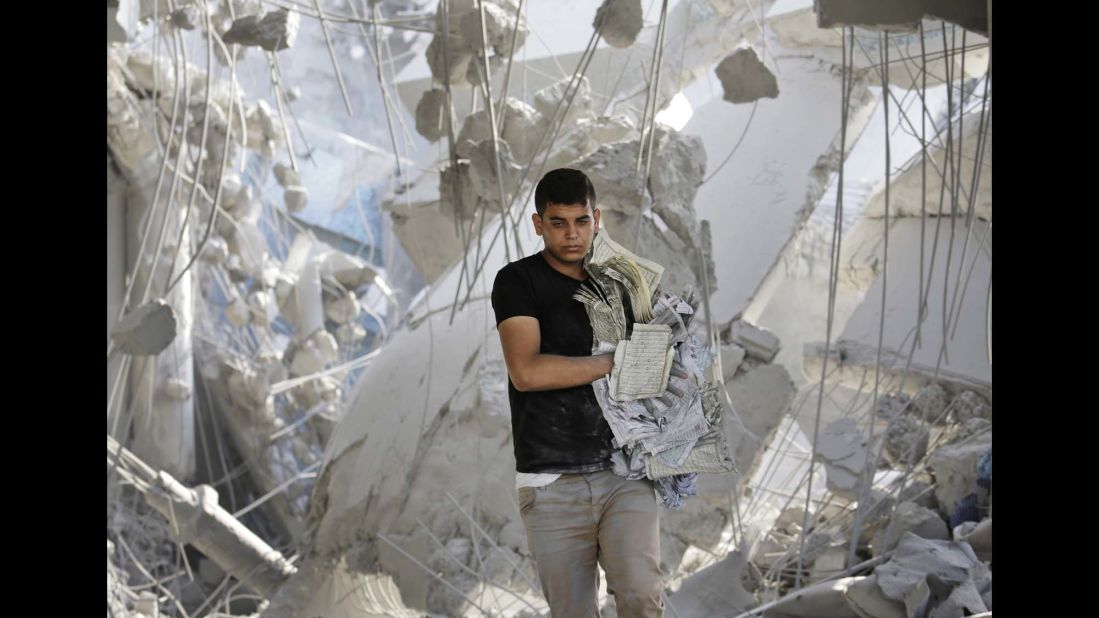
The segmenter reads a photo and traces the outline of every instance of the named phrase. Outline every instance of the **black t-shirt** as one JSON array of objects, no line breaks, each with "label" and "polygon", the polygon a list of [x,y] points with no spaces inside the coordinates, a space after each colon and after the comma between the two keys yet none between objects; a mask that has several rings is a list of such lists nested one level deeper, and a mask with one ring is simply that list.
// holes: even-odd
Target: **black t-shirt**
[{"label": "black t-shirt", "polygon": [[[532,473],[586,473],[610,468],[612,432],[603,415],[590,384],[548,391],[519,392],[509,378],[508,387],[517,471]],[[530,316],[538,319],[541,338],[540,353],[568,356],[591,356],[593,339],[591,325],[583,304],[571,297],[582,282],[552,269],[540,252],[509,264],[498,272],[493,286],[492,301],[497,324],[511,317]]]}]

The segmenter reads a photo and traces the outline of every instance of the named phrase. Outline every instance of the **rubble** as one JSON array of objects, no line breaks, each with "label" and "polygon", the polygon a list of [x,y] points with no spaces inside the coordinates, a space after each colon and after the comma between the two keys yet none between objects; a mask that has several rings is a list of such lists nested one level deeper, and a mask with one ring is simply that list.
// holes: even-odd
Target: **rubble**
[{"label": "rubble", "polygon": [[113,460],[118,462],[120,473],[140,480],[138,487],[152,486],[156,491],[143,491],[146,501],[175,523],[173,535],[177,542],[193,545],[226,572],[232,574],[254,591],[265,596],[273,594],[284,581],[295,572],[295,568],[279,553],[218,505],[218,492],[208,485],[200,485],[193,489],[184,486],[166,472],[154,470],[107,436],[108,464]]},{"label": "rubble", "polygon": [[[992,575],[991,570],[977,558],[968,543],[923,539],[912,533],[905,533],[889,561],[875,568],[878,586],[887,598],[904,603],[909,616],[918,611],[934,617],[962,616],[960,609],[951,611],[954,607],[963,606],[972,614],[990,610]],[[935,600],[947,598],[936,606]]]}]

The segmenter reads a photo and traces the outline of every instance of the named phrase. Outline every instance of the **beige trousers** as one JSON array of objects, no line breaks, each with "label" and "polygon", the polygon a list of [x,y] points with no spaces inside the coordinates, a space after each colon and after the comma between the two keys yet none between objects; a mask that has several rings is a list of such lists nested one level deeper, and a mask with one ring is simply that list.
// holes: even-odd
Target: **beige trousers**
[{"label": "beige trousers", "polygon": [[519,488],[520,512],[525,526],[529,548],[535,560],[542,588],[554,618],[597,618],[597,560],[603,569],[620,618],[650,618],[663,616],[663,574],[660,569],[658,504],[652,482],[648,480],[627,480],[608,471],[586,474],[565,474],[547,486]]}]

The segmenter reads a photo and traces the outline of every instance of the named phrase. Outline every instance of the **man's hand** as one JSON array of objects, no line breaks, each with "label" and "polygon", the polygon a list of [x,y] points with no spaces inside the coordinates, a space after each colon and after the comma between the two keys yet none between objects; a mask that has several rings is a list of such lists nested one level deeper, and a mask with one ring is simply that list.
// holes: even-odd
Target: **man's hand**
[{"label": "man's hand", "polygon": [[538,319],[528,316],[515,316],[502,321],[498,327],[505,361],[511,381],[519,391],[540,391],[566,388],[588,384],[609,373],[613,366],[613,355],[578,357],[544,354],[540,353],[540,333]]}]

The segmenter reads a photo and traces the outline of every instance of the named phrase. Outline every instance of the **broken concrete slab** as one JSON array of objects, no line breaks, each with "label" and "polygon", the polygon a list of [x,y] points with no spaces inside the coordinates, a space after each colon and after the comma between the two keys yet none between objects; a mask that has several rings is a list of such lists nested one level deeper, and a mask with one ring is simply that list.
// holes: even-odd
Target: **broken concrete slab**
[{"label": "broken concrete slab", "polygon": [[235,43],[240,45],[260,47],[268,51],[277,51],[290,48],[294,45],[300,25],[300,16],[297,12],[284,9],[277,9],[263,15],[261,19],[258,15],[246,15],[235,20],[229,30],[222,35],[223,42],[227,44]]},{"label": "broken concrete slab", "polygon": [[777,336],[766,329],[747,322],[743,320],[736,320],[729,325],[727,337],[723,335],[723,339],[741,346],[746,350],[748,356],[768,363],[772,361],[782,345]]},{"label": "broken concrete slab", "polygon": [[[967,113],[960,121],[955,120],[952,127],[953,145],[950,153],[941,143],[929,147],[926,156],[926,171],[924,155],[918,151],[890,178],[889,195],[889,214],[891,219],[924,217],[929,215],[964,217],[972,207],[974,218],[992,222],[992,130],[988,115],[983,120],[978,112]],[[883,179],[875,186],[872,194],[866,201],[863,212],[866,218],[883,218],[885,213],[885,188]],[[965,191],[956,201],[952,200],[953,186],[951,178],[963,179]],[[940,169],[952,169],[944,189]],[[974,196],[967,195],[975,184],[977,190]],[[971,99],[980,95],[972,94]]]},{"label": "broken concrete slab", "polygon": [[643,13],[641,0],[604,0],[603,4],[598,8],[592,26],[609,45],[616,48],[626,48],[634,43],[643,26]]},{"label": "broken concrete slab", "polygon": [[987,36],[989,29],[989,10],[987,4],[978,0],[916,0],[819,0],[814,4],[818,27],[830,29],[852,26],[878,30],[914,32],[923,18],[928,17],[951,22],[970,30]]},{"label": "broken concrete slab", "polygon": [[715,74],[722,83],[725,100],[735,104],[757,101],[762,98],[777,98],[779,93],[776,77],[761,61],[753,48],[747,47],[738,50],[721,61],[715,69]]},{"label": "broken concrete slab", "polygon": [[875,556],[883,554],[895,548],[905,533],[912,533],[922,538],[928,539],[951,540],[951,535],[945,521],[934,511],[911,502],[902,502],[897,506],[887,527],[874,539],[873,552]]},{"label": "broken concrete slab", "polygon": [[177,322],[173,308],[164,299],[154,299],[123,317],[111,332],[112,341],[122,353],[138,356],[155,356],[168,347],[176,336]]},{"label": "broken concrete slab", "polygon": [[[883,347],[881,354],[881,390],[896,391],[912,396],[922,387],[933,383],[948,384],[951,391],[972,390],[987,398],[992,392],[991,382],[945,369],[939,368],[936,376],[935,364],[925,364],[914,361],[909,365],[907,373],[903,371],[907,361],[907,354],[902,354],[889,347]],[[867,371],[872,375],[878,359],[878,347],[847,339],[841,339],[829,345],[827,381],[836,382],[855,390],[865,387]],[[810,342],[803,345],[803,373],[812,380],[820,379],[825,347],[824,342]],[[914,413],[914,406],[909,406],[909,413]]]}]

